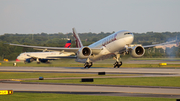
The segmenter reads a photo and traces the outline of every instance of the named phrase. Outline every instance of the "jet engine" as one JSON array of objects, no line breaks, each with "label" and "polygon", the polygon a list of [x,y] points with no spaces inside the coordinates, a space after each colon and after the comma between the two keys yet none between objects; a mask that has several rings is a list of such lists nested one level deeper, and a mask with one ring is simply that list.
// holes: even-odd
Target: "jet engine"
[{"label": "jet engine", "polygon": [[92,50],[88,47],[84,47],[80,49],[79,50],[77,53],[77,57],[81,59],[83,59],[87,58],[92,54]]},{"label": "jet engine", "polygon": [[40,62],[45,63],[49,63],[49,60],[47,59],[39,59]]},{"label": "jet engine", "polygon": [[144,47],[140,46],[142,45],[137,45],[136,47],[135,45],[131,51],[131,56],[135,58],[138,58],[144,55],[145,51]]},{"label": "jet engine", "polygon": [[29,58],[25,60],[25,62],[30,63],[35,60],[31,58]]},{"label": "jet engine", "polygon": [[38,60],[31,58],[29,58],[25,60],[26,63],[30,63],[34,61],[36,61],[39,63],[41,62],[44,63],[49,63],[48,59],[39,59],[39,61],[37,61]]}]

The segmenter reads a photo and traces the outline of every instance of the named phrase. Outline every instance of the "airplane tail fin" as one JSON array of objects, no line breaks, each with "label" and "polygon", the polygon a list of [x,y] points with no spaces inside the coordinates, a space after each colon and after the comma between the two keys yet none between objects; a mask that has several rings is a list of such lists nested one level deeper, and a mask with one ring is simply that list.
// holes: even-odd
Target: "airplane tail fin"
[{"label": "airplane tail fin", "polygon": [[75,29],[76,28],[71,29],[73,30],[73,34],[75,38],[76,46],[78,48],[84,47],[83,46],[83,45]]},{"label": "airplane tail fin", "polygon": [[179,42],[180,43],[178,39],[177,40],[177,35],[176,38],[176,46],[179,47],[180,46]]},{"label": "airplane tail fin", "polygon": [[65,45],[64,47],[66,48],[70,48],[71,46],[71,39],[69,39]]}]

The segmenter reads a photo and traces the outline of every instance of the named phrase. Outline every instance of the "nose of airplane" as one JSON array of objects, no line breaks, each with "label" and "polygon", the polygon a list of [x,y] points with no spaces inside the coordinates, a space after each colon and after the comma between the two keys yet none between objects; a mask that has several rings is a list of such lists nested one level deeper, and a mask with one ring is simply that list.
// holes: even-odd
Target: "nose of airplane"
[{"label": "nose of airplane", "polygon": [[17,61],[18,61],[22,60],[20,56],[18,56],[16,60]]},{"label": "nose of airplane", "polygon": [[131,44],[132,43],[134,39],[134,35],[131,33],[127,38],[126,40],[125,40],[127,44]]},{"label": "nose of airplane", "polygon": [[17,59],[16,58],[16,62],[19,62],[21,60]]}]

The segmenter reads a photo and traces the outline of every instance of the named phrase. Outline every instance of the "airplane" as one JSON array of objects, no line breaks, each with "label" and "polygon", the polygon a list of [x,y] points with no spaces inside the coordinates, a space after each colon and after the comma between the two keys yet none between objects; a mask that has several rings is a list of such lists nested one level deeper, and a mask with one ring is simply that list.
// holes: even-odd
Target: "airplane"
[{"label": "airplane", "polygon": [[71,48],[53,47],[34,46],[27,45],[13,44],[8,44],[11,45],[24,47],[35,48],[33,49],[43,50],[45,49],[51,51],[57,51],[70,52],[74,52],[76,55],[76,60],[74,61],[84,63],[84,68],[90,68],[93,64],[93,62],[109,58],[113,56],[117,59],[116,60],[114,64],[114,68],[119,68],[122,64],[122,62],[120,56],[121,54],[125,54],[130,53],[132,57],[137,58],[141,57],[143,56],[145,52],[145,48],[148,48],[161,45],[172,44],[176,42],[175,40],[168,42],[160,44],[143,46],[140,44],[132,44],[134,37],[133,33],[130,32],[126,30],[119,31],[112,34],[92,44],[88,46],[83,46],[83,45],[74,27],[73,30],[73,35],[74,35],[77,48]]},{"label": "airplane", "polygon": [[[44,52],[26,52],[22,53],[17,57],[16,61],[24,61],[24,63],[31,63],[33,61],[37,61],[38,65],[40,62],[45,63],[49,63],[49,60],[55,60],[60,58],[61,57],[65,57],[75,54],[71,52],[72,53],[68,52],[48,52],[45,50],[42,51]],[[66,48],[70,48],[71,46],[71,40],[69,39],[65,45],[64,47]]]}]

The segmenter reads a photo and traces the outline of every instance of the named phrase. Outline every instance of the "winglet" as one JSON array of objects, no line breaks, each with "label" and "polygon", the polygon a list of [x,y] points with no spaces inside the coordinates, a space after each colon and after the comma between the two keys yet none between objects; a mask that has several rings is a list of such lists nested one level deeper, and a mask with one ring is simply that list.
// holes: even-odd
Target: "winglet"
[{"label": "winglet", "polygon": [[76,28],[71,29],[73,30],[73,34],[75,38],[76,46],[78,48],[84,47],[83,46],[83,45],[75,29]]}]

